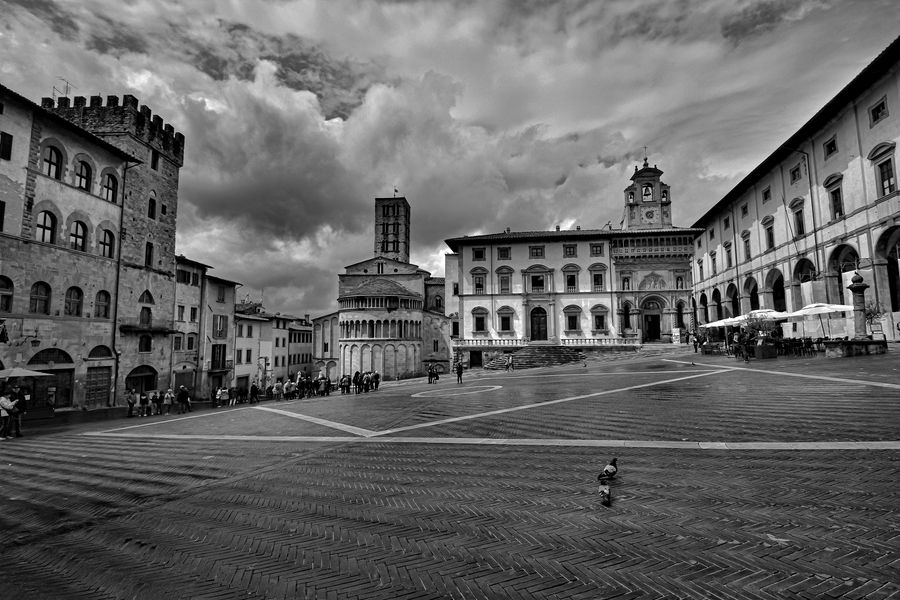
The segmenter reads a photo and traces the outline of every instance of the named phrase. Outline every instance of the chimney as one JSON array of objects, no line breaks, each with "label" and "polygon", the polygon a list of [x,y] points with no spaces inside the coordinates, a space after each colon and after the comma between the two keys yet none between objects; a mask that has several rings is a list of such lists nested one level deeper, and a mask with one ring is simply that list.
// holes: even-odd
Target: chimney
[{"label": "chimney", "polygon": [[581,229],[580,225],[577,225],[576,228],[577,231],[580,231]]},{"label": "chimney", "polygon": [[557,224],[555,228],[556,231],[560,231],[560,225]]}]

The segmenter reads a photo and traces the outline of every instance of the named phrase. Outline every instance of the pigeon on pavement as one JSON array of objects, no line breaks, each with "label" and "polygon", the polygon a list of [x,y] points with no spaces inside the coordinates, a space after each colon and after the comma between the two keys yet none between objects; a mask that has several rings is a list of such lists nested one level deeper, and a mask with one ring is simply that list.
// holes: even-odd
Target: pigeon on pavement
[{"label": "pigeon on pavement", "polygon": [[617,458],[613,457],[610,461],[604,468],[602,472],[598,476],[598,481],[604,482],[608,479],[614,478],[617,473]]},{"label": "pigeon on pavement", "polygon": [[609,486],[604,482],[599,487],[599,491],[601,498],[601,503],[606,506],[609,506],[611,502],[611,494]]}]

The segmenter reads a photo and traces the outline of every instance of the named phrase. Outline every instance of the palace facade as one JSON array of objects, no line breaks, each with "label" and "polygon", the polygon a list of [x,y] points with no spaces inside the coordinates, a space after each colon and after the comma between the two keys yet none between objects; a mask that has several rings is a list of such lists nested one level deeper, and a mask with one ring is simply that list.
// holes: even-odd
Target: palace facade
[{"label": "palace facade", "polygon": [[[900,321],[900,195],[897,184],[896,146],[900,138],[900,43],[899,37],[807,122],[694,223],[701,231],[693,247],[694,305],[700,324],[740,314],[759,308],[793,311],[811,303],[851,304],[850,279],[858,272],[869,286],[865,298],[881,307],[884,316],[875,322],[875,335],[898,340],[897,326]],[[789,324],[787,335],[823,334],[818,320],[805,328],[803,323]],[[833,336],[853,335],[852,320],[839,319],[828,325]]]},{"label": "palace facade", "polygon": [[645,160],[641,168],[636,166],[629,186],[624,189],[624,217],[621,229],[612,228],[514,232],[459,237],[445,240],[453,253],[447,255],[445,269],[447,312],[451,319],[457,360],[476,367],[501,354],[535,344],[562,345],[585,349],[613,345],[678,341],[691,325],[690,297],[693,241],[699,229],[672,227],[671,214],[672,197],[670,187],[661,180],[663,172]]}]

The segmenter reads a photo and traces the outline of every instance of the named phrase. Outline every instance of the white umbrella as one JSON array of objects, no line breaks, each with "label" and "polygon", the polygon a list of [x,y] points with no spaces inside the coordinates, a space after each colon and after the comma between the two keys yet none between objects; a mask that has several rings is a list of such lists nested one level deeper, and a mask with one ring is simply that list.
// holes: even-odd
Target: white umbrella
[{"label": "white umbrella", "polygon": [[[851,312],[855,309],[850,305],[821,303],[812,303],[798,310],[788,314],[789,318],[794,318],[805,319],[814,316],[818,316],[822,330],[824,336],[825,328],[822,318],[822,314],[831,314],[841,312]],[[829,337],[831,332],[829,322],[828,331]]]},{"label": "white umbrella", "polygon": [[790,315],[790,313],[778,311],[773,309],[759,309],[748,312],[747,318],[754,319],[777,320],[782,320],[787,319]]},{"label": "white umbrella", "polygon": [[18,367],[9,368],[0,370],[0,379],[5,379],[23,377],[44,377],[51,376],[51,374],[26,369]]}]

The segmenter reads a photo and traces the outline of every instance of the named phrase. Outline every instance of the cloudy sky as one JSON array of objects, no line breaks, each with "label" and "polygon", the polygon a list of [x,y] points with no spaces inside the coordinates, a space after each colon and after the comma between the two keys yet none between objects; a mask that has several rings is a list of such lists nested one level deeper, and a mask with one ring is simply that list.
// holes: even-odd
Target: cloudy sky
[{"label": "cloudy sky", "polygon": [[687,227],[814,113],[896,37],[900,13],[898,0],[176,0],[0,0],[0,82],[36,102],[69,79],[75,96],[132,94],[186,136],[186,160],[181,172],[177,252],[215,267],[214,274],[244,283],[239,293],[264,298],[267,308],[300,315],[325,313],[336,308],[337,272],[372,255],[374,199],[399,189],[412,205],[412,261],[441,277],[446,238],[511,229],[595,228],[621,221],[623,190],[647,146],[650,163],[659,165],[672,189],[674,222]]}]

